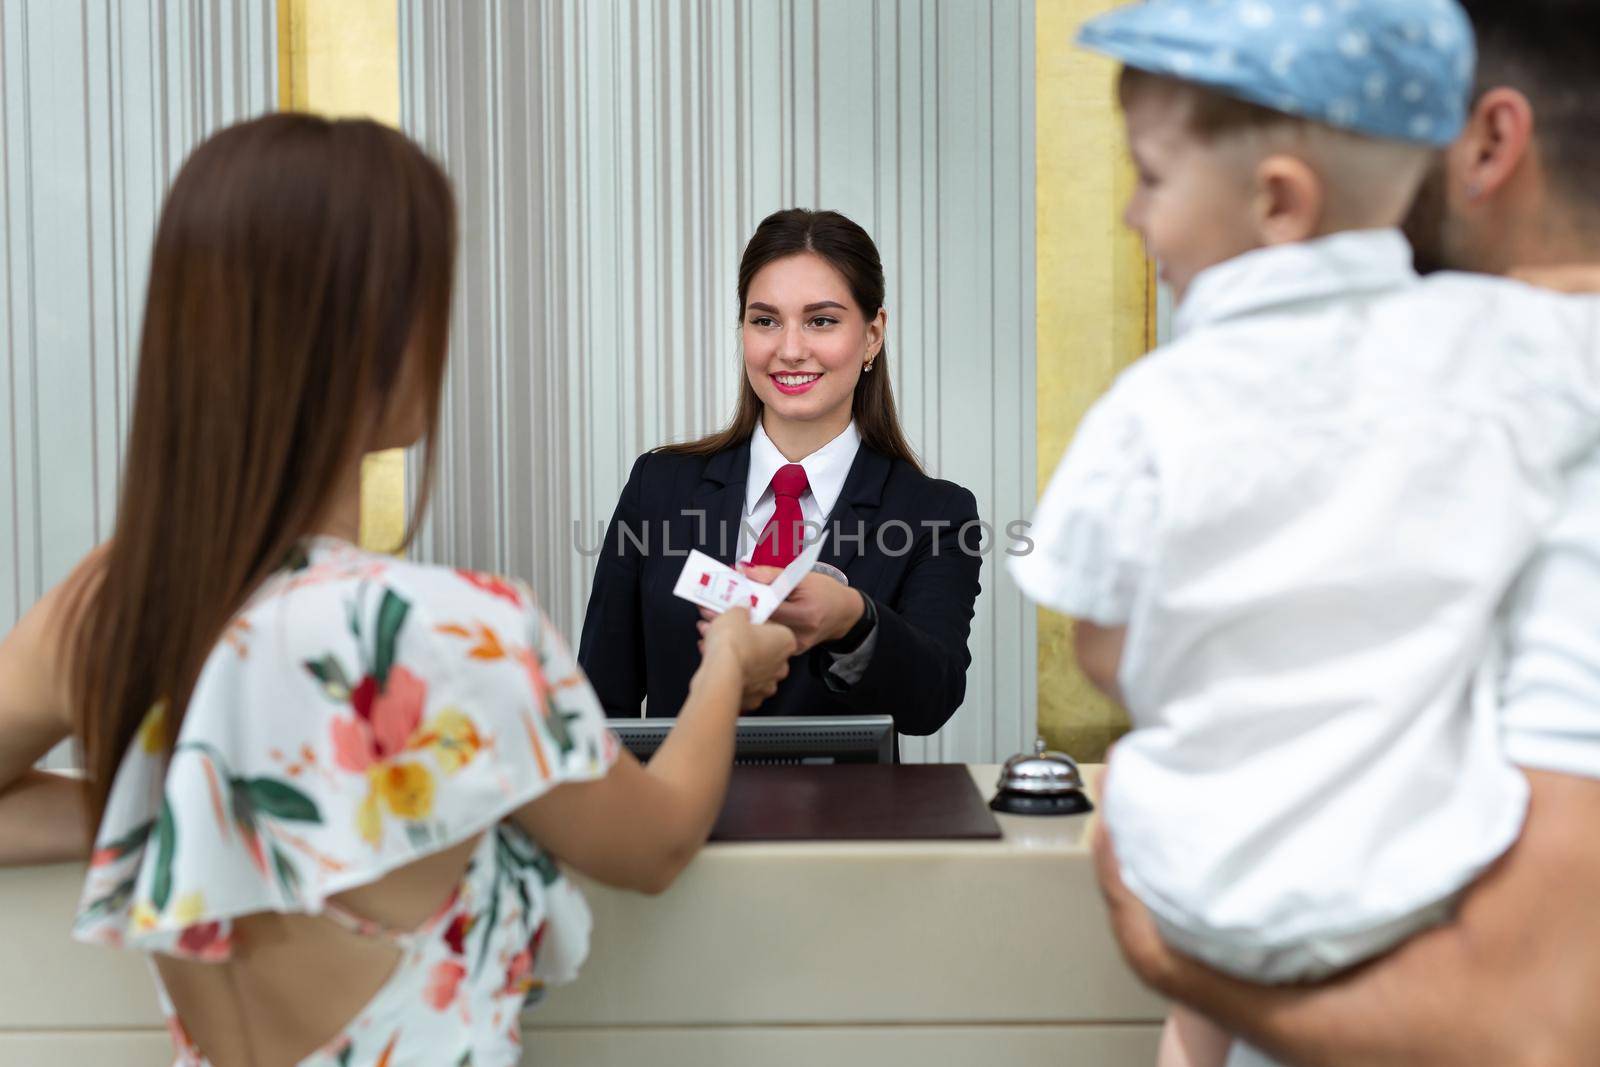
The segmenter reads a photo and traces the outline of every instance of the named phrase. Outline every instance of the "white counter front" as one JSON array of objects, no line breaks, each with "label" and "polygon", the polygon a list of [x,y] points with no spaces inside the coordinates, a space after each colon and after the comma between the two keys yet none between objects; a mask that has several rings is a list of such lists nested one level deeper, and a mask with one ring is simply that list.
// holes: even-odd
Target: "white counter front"
[{"label": "white counter front", "polygon": [[[1092,817],[1038,818],[999,816],[1004,839],[984,842],[744,844],[710,845],[668,893],[653,899],[586,885],[596,921],[592,955],[577,984],[554,990],[527,1019],[525,1064],[553,1067],[650,1064],[654,1067],[808,1067],[985,1065],[1135,1067],[1153,1063],[1163,1004],[1139,987],[1122,965],[1108,934],[1086,847]],[[65,936],[82,870],[65,866],[0,872],[0,1067],[69,1064],[90,1067],[168,1067],[172,1056],[141,959],[73,944]],[[997,768],[975,766],[973,773],[986,797],[992,792]]]}]

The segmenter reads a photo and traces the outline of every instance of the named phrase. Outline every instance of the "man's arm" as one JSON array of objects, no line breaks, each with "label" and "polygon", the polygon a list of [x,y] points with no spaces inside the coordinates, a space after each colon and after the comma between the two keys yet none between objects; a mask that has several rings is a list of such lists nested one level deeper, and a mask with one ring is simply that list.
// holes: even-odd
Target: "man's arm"
[{"label": "man's arm", "polygon": [[1199,1010],[1277,1058],[1305,1067],[1425,1067],[1482,1063],[1496,1067],[1591,1065],[1600,1043],[1600,1013],[1593,1010],[1595,991],[1600,989],[1600,854],[1592,828],[1600,824],[1600,781],[1544,772],[1529,772],[1532,798],[1523,837],[1468,893],[1455,922],[1410,939],[1391,954],[1325,984],[1311,987],[1262,987],[1225,977],[1167,949],[1143,905],[1121,884],[1108,841],[1097,842],[1097,864],[1115,932],[1133,969],[1156,990]]}]

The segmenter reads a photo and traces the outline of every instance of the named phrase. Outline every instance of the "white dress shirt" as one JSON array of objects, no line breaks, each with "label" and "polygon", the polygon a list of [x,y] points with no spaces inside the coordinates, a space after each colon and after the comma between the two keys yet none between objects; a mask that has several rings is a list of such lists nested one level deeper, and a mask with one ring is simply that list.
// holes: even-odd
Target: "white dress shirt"
[{"label": "white dress shirt", "polygon": [[[826,527],[860,447],[861,439],[853,419],[837,437],[798,462],[806,471],[808,488],[799,499],[807,539],[831,533]],[[751,439],[749,468],[737,559],[749,562],[762,532],[776,511],[776,499],[770,483],[779,469],[791,462],[776,448],[759,420]],[[824,681],[837,692],[859,682],[871,660],[876,645],[877,629],[875,624],[862,643],[849,653],[833,653]]]},{"label": "white dress shirt", "polygon": [[[806,472],[809,488],[799,497],[803,520],[813,528],[806,535],[814,538],[827,521],[838,499],[860,446],[860,436],[853,419],[841,433],[821,448],[798,461]],[[776,499],[771,487],[772,480],[777,471],[791,462],[778,450],[758,420],[751,441],[744,510],[737,558],[746,562],[751,558],[760,535],[775,513]]]},{"label": "white dress shirt", "polygon": [[1243,977],[1277,982],[1352,964],[1378,950],[1372,931],[1394,931],[1468,884],[1516,838],[1526,806],[1526,784],[1503,755],[1497,718],[1497,609],[1557,511],[1563,468],[1593,446],[1600,422],[1595,373],[1596,301],[1539,292],[1507,281],[1457,275],[1418,280],[1406,241],[1395,231],[1368,231],[1253,252],[1202,273],[1178,313],[1179,340],[1131,368],[1089,415],[1037,510],[1033,554],[1012,560],[1012,571],[1027,594],[1067,614],[1129,631],[1118,679],[1136,728],[1116,749],[1104,807],[1127,881],[1182,949]]}]

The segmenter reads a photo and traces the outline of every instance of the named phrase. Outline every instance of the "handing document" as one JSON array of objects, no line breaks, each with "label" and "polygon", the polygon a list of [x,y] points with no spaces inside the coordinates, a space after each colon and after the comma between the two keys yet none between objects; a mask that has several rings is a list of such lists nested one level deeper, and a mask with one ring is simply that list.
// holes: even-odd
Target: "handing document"
[{"label": "handing document", "polygon": [[820,539],[803,550],[770,585],[752,581],[726,565],[698,551],[691,551],[674,589],[674,595],[719,614],[733,607],[748,607],[752,622],[764,623],[819,561],[823,543]]}]

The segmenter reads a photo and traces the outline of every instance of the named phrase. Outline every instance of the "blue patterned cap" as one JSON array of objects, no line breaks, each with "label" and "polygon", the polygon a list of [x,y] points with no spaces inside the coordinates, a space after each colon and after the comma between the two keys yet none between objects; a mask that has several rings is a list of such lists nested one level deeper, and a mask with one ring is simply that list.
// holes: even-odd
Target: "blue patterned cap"
[{"label": "blue patterned cap", "polygon": [[1138,69],[1188,82],[1295,116],[1376,137],[1437,146],[1450,144],[1463,128],[1477,58],[1471,22],[1456,0],[1148,0],[1124,6],[1086,22],[1077,38],[1081,45]]}]

